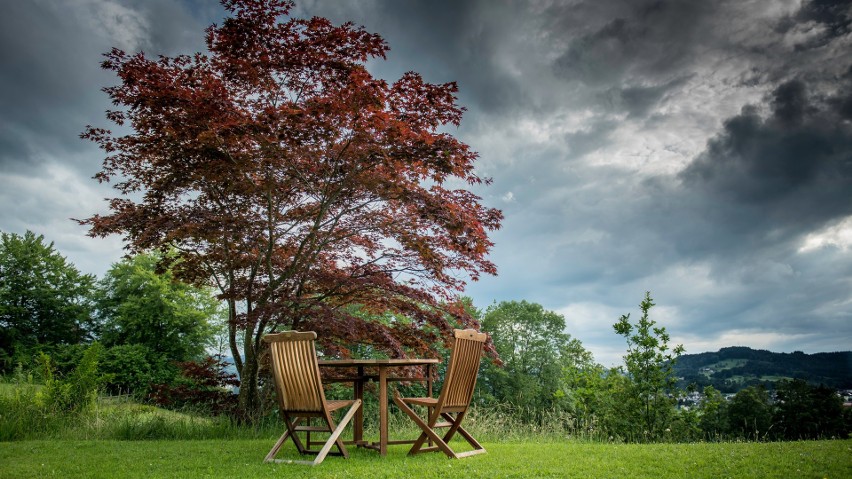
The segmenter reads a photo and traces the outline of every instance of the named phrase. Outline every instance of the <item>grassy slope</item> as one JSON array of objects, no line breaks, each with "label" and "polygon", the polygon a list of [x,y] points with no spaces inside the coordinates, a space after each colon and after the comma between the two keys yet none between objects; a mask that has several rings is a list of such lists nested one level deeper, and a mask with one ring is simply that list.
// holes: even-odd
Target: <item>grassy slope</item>
[{"label": "grassy slope", "polygon": [[[430,477],[453,478],[573,477],[630,478],[787,478],[852,478],[852,440],[779,443],[713,443],[632,445],[568,442],[485,443],[489,453],[456,461],[434,453],[408,458],[406,446],[392,446],[387,457],[382,458],[372,451],[357,449],[352,451],[350,460],[330,456],[322,465],[315,468],[283,464],[265,464],[261,462],[273,440],[219,440],[215,441],[29,441],[0,443],[0,478],[54,477],[239,478],[256,477],[379,478]],[[295,449],[289,444],[282,452],[283,458],[296,458]]]}]

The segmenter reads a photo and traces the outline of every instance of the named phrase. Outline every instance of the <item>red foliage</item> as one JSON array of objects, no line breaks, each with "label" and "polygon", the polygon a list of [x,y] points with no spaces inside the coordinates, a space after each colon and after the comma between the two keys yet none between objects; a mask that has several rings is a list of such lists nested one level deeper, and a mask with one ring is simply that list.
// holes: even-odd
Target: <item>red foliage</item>
[{"label": "red foliage", "polygon": [[[462,309],[445,306],[471,280],[497,271],[486,256],[493,245],[487,233],[500,227],[502,212],[481,205],[479,196],[451,186],[488,183],[473,171],[477,153],[441,128],[460,124],[463,108],[456,104],[456,83],[430,84],[411,71],[392,84],[372,76],[364,66],[370,58],[384,58],[388,46],[381,37],[347,23],[336,27],[324,18],[289,19],[292,2],[279,0],[222,0],[231,17],[207,29],[208,55],[148,58],[141,53],[132,56],[114,48],[102,65],[117,75],[121,83],[104,89],[119,109],[106,115],[111,122],[132,126],[131,134],[121,135],[89,126],[82,136],[99,144],[107,154],[97,180],[114,182],[120,197],[110,201],[111,214],[83,219],[93,236],[123,235],[131,252],[174,247],[182,253],[174,271],[180,278],[197,283],[214,282],[231,308],[231,346],[245,385],[253,383],[260,337],[276,326],[316,330],[327,348],[342,350],[346,342],[368,342],[394,356],[429,353],[434,340],[449,337],[453,326],[478,326]],[[373,312],[391,311],[412,320],[388,324],[350,314],[353,303]],[[236,332],[245,331],[242,354],[237,349]]]},{"label": "red foliage", "polygon": [[237,404],[237,398],[232,392],[232,388],[240,386],[240,382],[235,375],[227,372],[226,368],[227,364],[220,355],[210,356],[199,362],[192,361],[178,363],[181,373],[181,378],[173,383],[153,384],[148,399],[161,406],[175,409],[190,407],[203,410],[214,415],[231,414],[235,412]]}]

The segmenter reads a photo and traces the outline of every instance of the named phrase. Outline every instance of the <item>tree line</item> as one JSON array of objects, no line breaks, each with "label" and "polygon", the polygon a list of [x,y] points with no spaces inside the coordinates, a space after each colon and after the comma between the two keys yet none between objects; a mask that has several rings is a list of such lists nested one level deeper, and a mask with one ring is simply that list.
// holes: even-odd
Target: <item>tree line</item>
[{"label": "tree line", "polygon": [[[42,381],[48,382],[80,374],[81,364],[96,364],[97,387],[114,394],[132,394],[144,399],[155,390],[168,390],[186,380],[182,371],[210,361],[206,356],[217,347],[215,342],[223,326],[224,316],[220,301],[207,289],[192,286],[176,280],[170,270],[158,270],[162,257],[158,253],[141,254],[126,258],[112,265],[100,281],[94,275],[83,274],[40,235],[27,231],[24,235],[0,232],[0,372],[9,376],[15,368],[34,370]],[[196,388],[200,394],[206,388]]]},{"label": "tree line", "polygon": [[734,393],[747,386],[763,385],[772,390],[778,377],[785,378],[801,378],[813,383],[822,384],[837,389],[852,389],[852,352],[828,352],[808,354],[798,351],[791,353],[779,353],[742,347],[727,347],[715,352],[708,352],[686,355],[680,358],[676,366],[676,371],[683,386],[693,383],[703,387],[711,385],[722,392]]},{"label": "tree line", "polygon": [[623,366],[607,368],[597,363],[579,340],[567,334],[564,317],[537,304],[521,301],[495,303],[483,311],[474,310],[484,329],[492,335],[503,365],[488,362],[483,365],[476,398],[482,405],[511,405],[512,411],[528,423],[543,426],[556,421],[565,422],[564,428],[581,436],[608,440],[645,441],[683,441],[745,439],[756,440],[793,440],[815,438],[846,438],[852,431],[852,411],[842,406],[842,400],[835,389],[799,379],[778,382],[773,391],[761,386],[746,387],[729,399],[712,386],[704,387],[697,402],[686,404],[684,398],[697,390],[695,384],[678,387],[675,366],[684,349],[680,346],[670,347],[667,330],[651,319],[649,313],[654,304],[649,292],[640,304],[641,317],[634,323],[627,314],[612,325],[614,332],[624,338],[627,346]]},{"label": "tree line", "polygon": [[[227,315],[212,290],[191,286],[177,280],[169,270],[162,270],[160,254],[139,254],[114,263],[101,280],[81,273],[40,236],[28,231],[23,235],[2,233],[0,260],[0,367],[6,376],[23,367],[39,371],[43,382],[54,384],[55,400],[67,410],[78,406],[74,396],[85,396],[94,388],[114,394],[134,394],[138,399],[171,407],[193,407],[215,414],[236,412],[237,402],[227,387],[239,385],[236,375],[227,373],[223,358],[209,355],[223,346]],[[684,408],[681,400],[689,392],[676,386],[675,366],[684,349],[679,345],[671,346],[667,329],[651,319],[652,297],[648,292],[639,305],[641,316],[635,321],[626,313],[612,325],[613,333],[625,338],[624,366],[609,368],[600,365],[578,339],[566,333],[565,317],[528,301],[503,301],[478,310],[468,297],[461,300],[466,310],[491,337],[498,357],[483,359],[474,401],[483,408],[500,408],[526,425],[557,427],[581,437],[629,441],[674,441],[742,438],[759,440],[847,437],[852,420],[833,389],[799,380],[780,382],[772,392],[762,387],[747,387],[728,400],[714,387],[705,387],[700,401]],[[362,308],[352,307],[364,320],[390,324],[411,319],[370,313]],[[366,343],[347,344],[349,354],[367,357],[382,353]],[[260,368],[262,398],[273,393],[263,386],[267,370]],[[432,346],[447,355],[440,341]]]}]

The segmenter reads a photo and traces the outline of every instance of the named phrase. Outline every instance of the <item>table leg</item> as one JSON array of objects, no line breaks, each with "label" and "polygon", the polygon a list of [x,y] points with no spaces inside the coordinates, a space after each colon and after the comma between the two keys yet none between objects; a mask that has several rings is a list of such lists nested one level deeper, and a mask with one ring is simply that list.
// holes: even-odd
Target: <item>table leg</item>
[{"label": "table leg", "polygon": [[[427,364],[426,369],[427,387],[428,397],[433,398],[433,385],[432,372],[433,364]],[[432,440],[430,437],[428,440],[428,447],[432,447]]]},{"label": "table leg", "polygon": [[[363,406],[355,412],[353,431],[353,440],[357,446],[363,442]],[[354,399],[361,399],[363,405],[363,399],[364,383],[362,379],[364,376],[364,368],[360,365],[357,369],[357,379],[354,384]]]},{"label": "table leg", "polygon": [[383,367],[379,367],[379,406],[380,426],[379,451],[381,456],[386,456],[387,452],[388,434],[388,406],[387,383],[387,369]]}]

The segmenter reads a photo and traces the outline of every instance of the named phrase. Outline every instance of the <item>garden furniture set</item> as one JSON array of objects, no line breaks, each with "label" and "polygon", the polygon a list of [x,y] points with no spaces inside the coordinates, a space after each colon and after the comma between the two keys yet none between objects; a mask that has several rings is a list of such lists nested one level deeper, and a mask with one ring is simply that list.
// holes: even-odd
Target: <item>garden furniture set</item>
[{"label": "garden furniture set", "polygon": [[[432,399],[433,366],[440,362],[435,358],[318,360],[315,348],[316,332],[289,331],[266,335],[263,339],[270,347],[273,380],[285,431],[266,456],[265,461],[318,465],[329,455],[349,456],[345,444],[374,449],[384,456],[389,444],[413,444],[408,455],[425,452],[440,451],[452,458],[460,458],[487,452],[461,424],[469,408],[477,377],[480,359],[487,335],[468,328],[468,330],[454,330],[454,343],[440,395]],[[388,433],[388,383],[396,381],[426,381],[427,397],[402,397],[395,391],[393,401],[422,431],[417,439],[390,441]],[[364,384],[369,381],[377,381],[379,393],[379,441],[371,443],[363,439],[363,400]],[[356,375],[330,378],[326,382],[353,382],[353,396],[352,400],[328,400],[325,396],[320,368],[343,368],[357,371]],[[313,461],[278,460],[274,458],[288,438],[292,440],[300,454],[316,454]],[[424,376],[408,377],[390,375],[392,369],[411,366],[425,368]],[[448,445],[457,433],[469,443],[473,450],[457,453]],[[340,437],[347,424],[353,420],[353,440],[344,442]],[[321,442],[311,440],[311,433],[331,433],[327,439]],[[332,412],[346,410],[338,424],[333,420]],[[412,406],[420,406],[426,408],[426,418],[419,416]],[[311,418],[319,418],[320,425],[311,425]],[[442,436],[436,430],[448,428]],[[318,451],[310,448],[314,445],[322,445]],[[366,370],[376,371],[376,374],[365,374]],[[301,440],[298,433],[304,433],[305,441]]]}]

